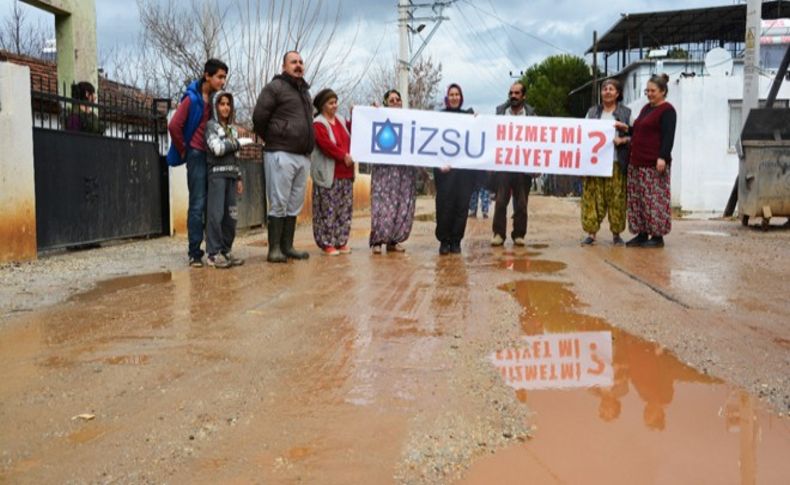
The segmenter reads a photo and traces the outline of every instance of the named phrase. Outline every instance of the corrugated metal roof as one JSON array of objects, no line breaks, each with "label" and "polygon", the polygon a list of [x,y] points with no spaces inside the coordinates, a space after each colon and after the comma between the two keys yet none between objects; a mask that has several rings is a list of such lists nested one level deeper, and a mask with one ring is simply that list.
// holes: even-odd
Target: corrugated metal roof
[{"label": "corrugated metal roof", "polygon": [[[598,40],[598,52],[607,53],[640,48],[640,35],[643,47],[680,45],[691,43],[701,43],[706,41],[743,42],[745,37],[746,4],[714,7],[630,14],[621,14],[621,19]],[[774,19],[790,15],[790,0],[764,2],[762,6],[762,19]],[[592,45],[585,53],[593,53]]]}]

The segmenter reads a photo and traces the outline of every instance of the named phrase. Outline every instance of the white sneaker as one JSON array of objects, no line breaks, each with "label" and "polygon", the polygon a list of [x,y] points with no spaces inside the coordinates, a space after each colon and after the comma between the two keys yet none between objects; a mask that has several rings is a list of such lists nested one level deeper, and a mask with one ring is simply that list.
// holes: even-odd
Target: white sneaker
[{"label": "white sneaker", "polygon": [[492,237],[491,244],[493,246],[501,246],[504,244],[504,240],[500,235],[496,234]]},{"label": "white sneaker", "polygon": [[517,246],[525,246],[526,244],[526,242],[524,238],[515,238],[514,240],[514,244]]},{"label": "white sneaker", "polygon": [[207,258],[207,263],[209,267],[220,269],[226,269],[231,267],[231,262],[226,256],[221,253],[214,255],[209,255]]}]

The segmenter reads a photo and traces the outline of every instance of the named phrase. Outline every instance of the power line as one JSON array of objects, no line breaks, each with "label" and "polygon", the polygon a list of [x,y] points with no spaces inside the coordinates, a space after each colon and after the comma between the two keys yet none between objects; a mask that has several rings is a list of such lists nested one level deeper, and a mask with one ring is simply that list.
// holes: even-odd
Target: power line
[{"label": "power line", "polygon": [[[484,40],[475,28],[475,27],[467,17],[464,12],[458,9],[460,15],[468,30],[477,40],[481,46],[488,50],[488,54],[493,59],[497,58],[501,56],[507,57],[507,52],[502,50],[499,46],[492,48],[489,41]],[[461,34],[462,39],[466,40],[467,35]]]},{"label": "power line", "polygon": [[493,18],[505,25],[533,39],[565,54],[574,55],[573,53],[546,40],[524,30],[516,25],[509,22],[498,15],[482,9],[476,5],[475,5],[469,0],[464,0],[462,1],[483,14]]},{"label": "power line", "polygon": [[[496,83],[501,82],[495,75],[491,73],[491,69],[485,67],[481,64],[477,62],[472,62],[471,65],[473,70],[488,77],[488,80]],[[455,32],[456,38],[461,41],[468,52],[470,52],[474,50],[465,34],[461,32],[459,28],[453,21],[447,23]]]},{"label": "power line", "polygon": [[[528,63],[527,59],[521,54],[521,51],[508,30],[509,29],[503,29],[505,33],[508,40],[513,48],[513,50],[519,57],[521,61],[524,68],[526,68]],[[495,15],[498,15],[498,13],[492,1],[493,0],[488,0],[489,5],[490,5],[492,10]]]},{"label": "power line", "polygon": [[484,29],[495,46],[495,49],[490,48],[490,42],[484,41],[472,23],[468,18],[465,12],[459,8],[458,11],[474,36],[482,43],[483,43],[493,52],[495,56],[501,55],[507,58],[508,54],[507,49],[502,47],[485,24],[483,25]]}]

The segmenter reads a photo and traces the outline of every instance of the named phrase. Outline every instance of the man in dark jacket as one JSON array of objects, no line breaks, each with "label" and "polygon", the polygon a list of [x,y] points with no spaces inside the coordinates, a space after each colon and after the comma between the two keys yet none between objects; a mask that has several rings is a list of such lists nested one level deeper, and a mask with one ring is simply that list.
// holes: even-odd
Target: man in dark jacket
[{"label": "man in dark jacket", "polygon": [[[532,176],[526,173],[504,172],[495,172],[493,175],[495,183],[496,194],[493,224],[493,236],[491,244],[495,246],[502,246],[506,240],[507,224],[507,209],[512,194],[513,200],[513,229],[511,235],[516,246],[524,246],[528,220],[527,211],[528,197],[532,181]],[[535,116],[535,110],[525,101],[526,87],[519,81],[512,85],[509,92],[509,102],[496,108],[496,114],[508,116]]]},{"label": "man in dark jacket", "polygon": [[268,222],[268,238],[269,248],[267,260],[271,262],[286,262],[288,258],[307,259],[310,254],[294,250],[293,245],[296,219],[303,205],[308,174],[310,169],[310,156],[315,144],[311,98],[308,84],[304,79],[304,65],[301,55],[295,51],[290,51],[284,55],[282,74],[276,76],[264,87],[259,96],[253,114],[254,131],[263,139],[265,152],[264,165],[266,180],[266,190],[269,201]]}]

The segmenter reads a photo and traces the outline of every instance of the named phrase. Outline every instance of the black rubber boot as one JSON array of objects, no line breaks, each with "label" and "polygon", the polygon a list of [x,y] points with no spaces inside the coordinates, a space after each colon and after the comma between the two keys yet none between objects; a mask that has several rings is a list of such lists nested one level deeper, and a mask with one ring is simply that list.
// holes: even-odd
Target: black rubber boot
[{"label": "black rubber boot", "polygon": [[287,262],[287,258],[283,253],[281,249],[281,243],[283,232],[285,218],[271,217],[268,218],[268,243],[269,247],[267,261],[274,263],[283,263]]},{"label": "black rubber boot", "polygon": [[305,260],[309,258],[309,253],[295,250],[293,246],[294,237],[296,226],[296,216],[290,216],[285,218],[285,222],[282,234],[281,243],[281,247],[282,253],[289,258],[301,260]]}]

